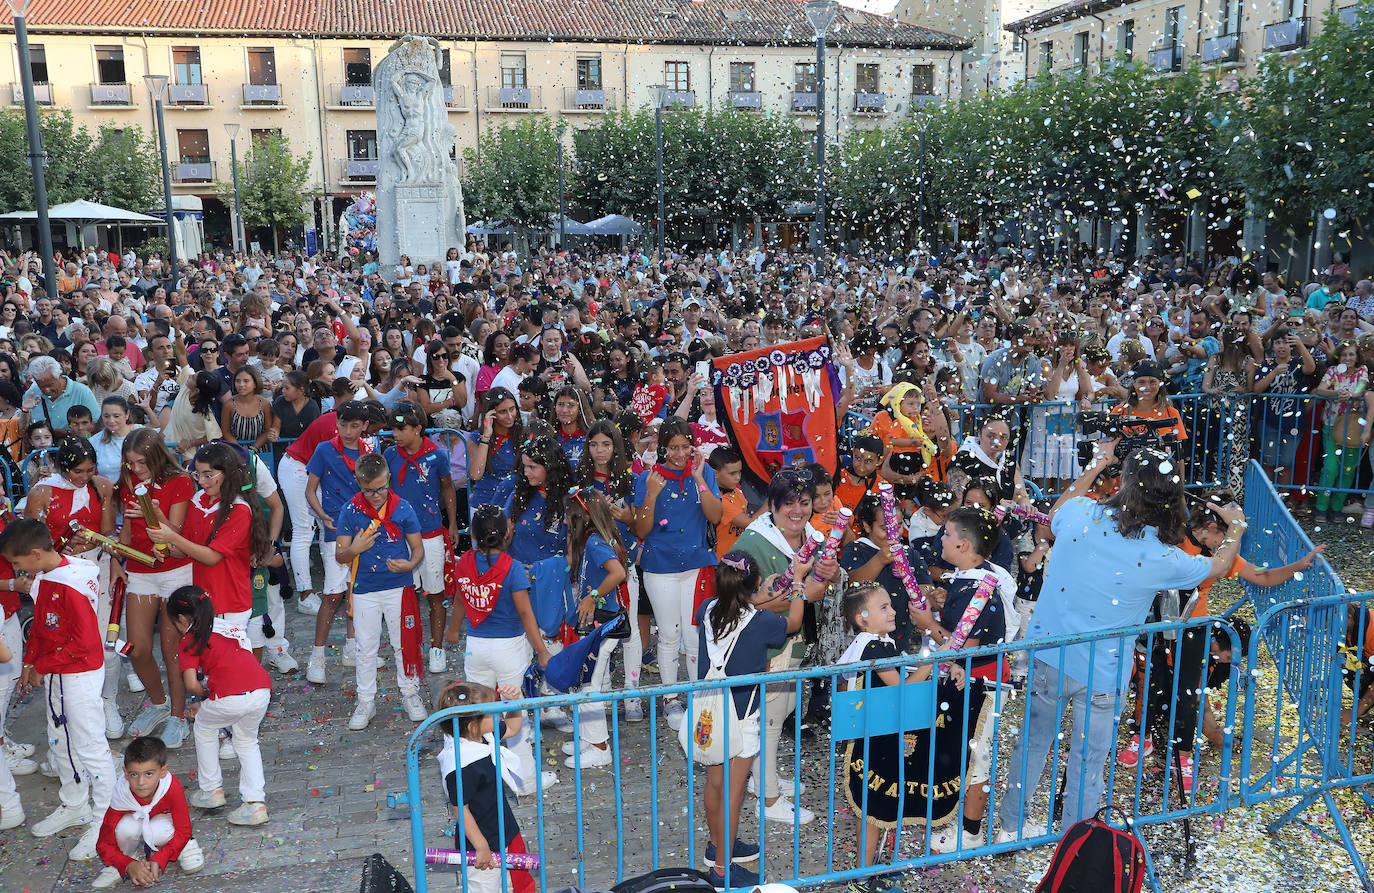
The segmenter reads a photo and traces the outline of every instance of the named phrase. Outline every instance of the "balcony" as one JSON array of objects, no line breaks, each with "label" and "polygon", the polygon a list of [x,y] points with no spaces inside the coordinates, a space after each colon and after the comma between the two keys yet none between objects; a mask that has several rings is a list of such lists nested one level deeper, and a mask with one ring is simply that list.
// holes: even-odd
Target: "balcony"
[{"label": "balcony", "polygon": [[[33,87],[35,102],[39,105],[53,105],[53,91],[50,84],[46,82],[34,82]],[[20,106],[24,103],[22,83],[13,83],[12,88],[12,103]]]},{"label": "balcony", "polygon": [[940,105],[942,99],[940,96],[932,94],[913,94],[910,99],[912,108],[917,108],[934,107]]},{"label": "balcony", "polygon": [[816,91],[793,91],[791,106],[791,112],[805,114],[816,114],[818,109],[818,95]]},{"label": "balcony", "polygon": [[355,108],[370,109],[375,106],[374,90],[371,84],[333,84],[331,91],[331,108]]},{"label": "balcony", "polygon": [[169,105],[181,107],[208,106],[208,87],[204,84],[169,84]]},{"label": "balcony", "polygon": [[172,169],[173,182],[179,184],[191,184],[212,183],[215,179],[215,163],[211,161],[203,162],[180,162],[174,165]]},{"label": "balcony", "polygon": [[1205,64],[1222,64],[1238,62],[1240,58],[1240,34],[1235,34],[1213,36],[1204,40],[1201,55],[1201,61]]},{"label": "balcony", "polygon": [[129,83],[94,83],[89,85],[90,91],[90,106],[94,107],[103,106],[126,107],[132,105],[132,92]]},{"label": "balcony", "polygon": [[1308,38],[1308,17],[1291,19],[1287,21],[1266,25],[1264,29],[1264,43],[1263,50],[1268,51],[1283,51],[1296,49],[1306,46]]},{"label": "balcony", "polygon": [[880,115],[886,114],[886,95],[881,93],[855,92],[854,111],[859,114]]},{"label": "balcony", "polygon": [[729,91],[729,106],[734,109],[751,110],[762,108],[762,93],[758,91]]},{"label": "balcony", "polygon": [[691,90],[667,90],[664,94],[664,107],[695,107],[695,92]]},{"label": "balcony", "polygon": [[540,87],[499,87],[493,86],[487,88],[486,105],[485,110],[493,112],[508,112],[517,113],[543,110],[542,91]]},{"label": "balcony", "polygon": [[563,111],[571,113],[591,113],[604,111],[615,107],[615,90],[576,88],[564,88],[563,103]]},{"label": "balcony", "polygon": [[466,111],[470,109],[464,88],[460,86],[454,86],[451,85],[442,87],[445,105],[451,110]]},{"label": "balcony", "polygon": [[1148,57],[1150,66],[1153,71],[1163,73],[1180,71],[1182,66],[1183,48],[1179,45],[1173,45],[1151,50]]},{"label": "balcony", "polygon": [[243,106],[281,107],[281,89],[280,84],[274,83],[270,84],[245,84],[243,88]]},{"label": "balcony", "polygon": [[341,167],[341,181],[350,183],[375,182],[379,173],[380,161],[376,159],[360,159],[350,158],[343,160]]},{"label": "balcony", "polygon": [[1338,13],[1340,22],[1344,25],[1350,27],[1354,27],[1358,20],[1358,5],[1351,5],[1339,9]]}]

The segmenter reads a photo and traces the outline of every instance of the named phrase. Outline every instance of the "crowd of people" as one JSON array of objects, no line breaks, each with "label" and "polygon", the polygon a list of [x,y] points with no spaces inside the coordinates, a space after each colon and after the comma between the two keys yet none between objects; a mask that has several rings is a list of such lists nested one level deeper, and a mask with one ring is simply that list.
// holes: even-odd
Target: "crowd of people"
[{"label": "crowd of people", "polygon": [[[819,274],[806,256],[764,251],[677,254],[660,261],[631,248],[532,253],[472,242],[443,261],[381,271],[372,257],[204,253],[172,270],[159,257],[71,250],[49,295],[33,253],[0,254],[0,451],[14,503],[1,539],[0,712],[15,689],[44,685],[51,704],[45,755],[7,735],[0,772],[0,830],[26,823],[16,776],[42,771],[61,780],[61,807],[29,828],[37,837],[85,827],[70,856],[106,862],[98,886],[154,882],[172,861],[200,868],[184,807],[226,807],[220,760],[238,759],[240,802],[225,818],[245,826],[269,821],[258,736],[276,674],[357,681],[349,730],[364,731],[375,716],[383,622],[395,655],[396,685],[410,720],[426,718],[430,676],[440,677],[433,708],[518,697],[531,663],[547,672],[558,654],[601,630],[584,690],[636,689],[647,683],[774,671],[1131,626],[1144,620],[1161,588],[1201,591],[1182,616],[1207,616],[1206,587],[1227,574],[1274,586],[1312,561],[1256,570],[1236,560],[1245,462],[1254,456],[1276,477],[1317,485],[1312,509],[1374,526],[1374,495],[1346,507],[1373,471],[1374,286],[1337,262],[1314,282],[1289,284],[1236,258],[1122,260],[1087,251],[1044,260],[954,246],[896,256],[839,255]],[[613,763],[605,703],[523,717],[466,717],[447,732],[439,763],[476,884],[499,890],[498,856],[525,847],[504,791],[526,795],[559,783],[532,753],[532,721],[569,733],[565,765],[587,771]],[[943,802],[932,850],[974,849],[990,837],[987,725],[974,721],[1001,682],[1029,685],[1028,730],[1008,790],[1033,790],[1055,737],[1061,699],[1099,728],[1118,719],[1098,694],[1127,686],[1131,660],[1069,653],[922,670],[961,691],[951,722],[973,741],[959,817]],[[722,356],[817,335],[831,339],[838,376],[839,468],[803,464],[751,482],[703,364]],[[712,764],[706,791],[712,877],[745,886],[759,852],[734,836],[743,798],[757,796],[761,820],[804,825],[815,818],[777,769],[785,735],[827,735],[828,685],[734,688],[730,753]],[[1180,645],[1178,703],[1160,703],[1150,681],[1122,764],[1149,757],[1149,713],[1169,715],[1188,790],[1209,644],[1202,633]],[[870,764],[853,766],[849,802],[870,826],[860,864],[873,864],[880,832],[917,814],[901,795],[854,798],[883,768],[877,746]],[[1098,735],[1070,755],[1069,816],[1094,813],[1114,736]],[[1088,551],[1157,569],[1158,579],[1093,583],[1082,563]],[[619,702],[627,723],[657,716],[675,731],[694,726],[682,697],[647,706],[640,697]],[[197,788],[185,796],[165,762],[190,736],[197,751]],[[843,508],[854,520],[833,554],[798,560],[811,537],[831,532]],[[1116,427],[1087,451],[1078,411],[1108,407]],[[1027,836],[1023,797],[1003,797],[999,840]],[[1182,482],[1215,478],[1227,488],[1210,503],[1185,504]],[[315,616],[311,643],[289,640],[286,610]],[[1137,425],[1151,441],[1124,456],[1113,449]],[[854,679],[854,684],[898,685],[897,669]],[[107,742],[130,737],[118,774]],[[1204,394],[1184,416],[1178,394]],[[33,611],[27,647],[19,618]]]}]

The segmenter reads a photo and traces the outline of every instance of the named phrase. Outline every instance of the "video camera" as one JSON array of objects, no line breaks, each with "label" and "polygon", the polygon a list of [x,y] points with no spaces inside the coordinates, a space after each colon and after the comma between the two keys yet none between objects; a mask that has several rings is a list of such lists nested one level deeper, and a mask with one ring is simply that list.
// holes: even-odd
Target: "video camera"
[{"label": "video camera", "polygon": [[1101,435],[1099,439],[1083,441],[1078,444],[1078,460],[1081,468],[1086,468],[1094,461],[1096,445],[1104,441],[1120,438],[1114,453],[1116,462],[1106,468],[1104,472],[1109,478],[1120,475],[1120,461],[1143,448],[1157,449],[1174,456],[1179,440],[1176,434],[1160,434],[1162,430],[1172,427],[1177,423],[1172,419],[1150,419],[1096,411],[1078,412],[1077,421],[1080,432],[1086,436]]}]

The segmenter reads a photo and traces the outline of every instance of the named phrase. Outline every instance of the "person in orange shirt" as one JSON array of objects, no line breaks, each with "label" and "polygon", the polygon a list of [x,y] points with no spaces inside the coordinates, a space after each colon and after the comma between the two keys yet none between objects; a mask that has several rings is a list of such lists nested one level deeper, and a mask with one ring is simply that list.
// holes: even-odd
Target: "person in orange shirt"
[{"label": "person in orange shirt", "polygon": [[[1160,728],[1169,736],[1179,755],[1183,790],[1191,793],[1195,772],[1192,752],[1197,730],[1208,648],[1208,628],[1200,625],[1182,631],[1177,644],[1161,635],[1154,638],[1154,647],[1150,662],[1148,706],[1141,722],[1141,729]],[[1210,556],[1226,538],[1228,526],[1207,504],[1226,505],[1235,502],[1233,493],[1224,490],[1215,492],[1209,501],[1196,506],[1191,516],[1189,533],[1179,547],[1188,554]],[[1236,577],[1259,586],[1272,587],[1281,585],[1312,565],[1326,547],[1320,545],[1295,562],[1278,568],[1258,568],[1238,555],[1224,578]],[[1191,593],[1181,593],[1182,616],[1192,619],[1209,616],[1208,598],[1213,581],[1207,580]],[[1154,750],[1153,742],[1136,734],[1117,760],[1125,767],[1134,767],[1142,755],[1148,758]],[[1144,655],[1137,653],[1138,667]]]},{"label": "person in orange shirt", "polygon": [[760,512],[749,512],[747,500],[739,485],[742,475],[742,458],[732,448],[717,447],[706,460],[714,471],[721,493],[722,511],[721,520],[717,525],[716,554],[721,557],[730,551],[738,537]]},{"label": "person in orange shirt", "polygon": [[899,383],[891,388],[880,401],[882,407],[875,416],[868,431],[882,441],[887,452],[886,466],[883,470],[884,477],[894,485],[898,497],[905,500],[914,496],[911,490],[918,476],[937,452],[935,445],[924,432],[921,426],[924,397],[919,386],[911,383]]},{"label": "person in orange shirt", "polygon": [[832,483],[834,500],[839,504],[834,508],[845,507],[854,511],[860,501],[866,494],[875,492],[884,456],[884,444],[880,438],[870,433],[865,433],[854,436],[849,457],[849,468],[843,465],[836,471]]},{"label": "person in orange shirt", "polygon": [[[1125,416],[1155,420],[1171,419],[1175,424],[1155,432],[1163,436],[1175,436],[1180,442],[1188,440],[1188,435],[1179,412],[1172,404],[1164,388],[1164,371],[1158,362],[1143,359],[1132,367],[1132,384],[1126,402],[1114,408],[1111,412]],[[1126,434],[1147,433],[1146,428],[1133,429],[1126,423]],[[1179,449],[1174,449],[1174,455],[1179,455]]]}]

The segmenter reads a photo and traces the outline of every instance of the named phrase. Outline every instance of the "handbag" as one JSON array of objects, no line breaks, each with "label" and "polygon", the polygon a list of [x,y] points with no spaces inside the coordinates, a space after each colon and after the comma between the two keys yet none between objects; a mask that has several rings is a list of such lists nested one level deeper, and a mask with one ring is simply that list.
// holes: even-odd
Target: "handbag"
[{"label": "handbag", "polygon": [[[729,688],[723,685],[693,695],[688,716],[678,731],[679,742],[689,758],[704,765],[719,765],[725,763],[727,728],[729,728],[730,756],[735,756],[741,748],[742,733]],[[702,681],[727,679],[725,669],[742,632],[752,615],[748,615],[738,623],[719,663],[713,662]]]}]

